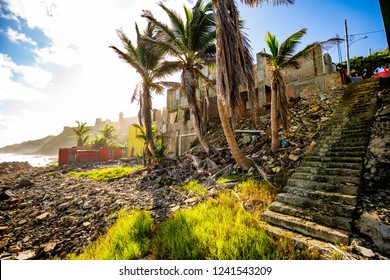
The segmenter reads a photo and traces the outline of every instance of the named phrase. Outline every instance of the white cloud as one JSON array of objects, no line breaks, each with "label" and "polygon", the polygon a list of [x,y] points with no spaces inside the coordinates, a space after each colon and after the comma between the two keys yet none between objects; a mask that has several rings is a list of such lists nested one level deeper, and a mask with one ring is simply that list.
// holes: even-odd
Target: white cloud
[{"label": "white cloud", "polygon": [[71,47],[64,47],[56,45],[52,45],[52,46],[34,50],[34,51],[37,56],[37,61],[44,64],[48,63],[52,63],[60,65],[66,67],[70,67],[82,63],[82,58],[76,49]]},{"label": "white cloud", "polygon": [[22,42],[27,43],[33,46],[37,46],[37,43],[30,38],[28,37],[24,34],[12,29],[13,28],[8,28],[7,33],[8,38],[12,41],[18,43],[18,42]]},{"label": "white cloud", "polygon": [[16,64],[7,56],[0,53],[0,100],[22,100],[26,101],[39,100],[44,98],[48,95],[38,89],[46,87],[52,78],[50,73],[40,68],[31,66],[20,66]]}]

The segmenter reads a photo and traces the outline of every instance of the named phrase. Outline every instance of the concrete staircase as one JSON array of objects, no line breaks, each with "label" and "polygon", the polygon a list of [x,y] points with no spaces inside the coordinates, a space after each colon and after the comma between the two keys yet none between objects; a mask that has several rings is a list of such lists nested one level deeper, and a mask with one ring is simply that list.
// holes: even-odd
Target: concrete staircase
[{"label": "concrete staircase", "polygon": [[379,78],[350,84],[345,91],[338,106],[332,116],[328,129],[322,132],[320,139],[313,150],[307,154],[299,167],[288,181],[283,193],[278,194],[276,199],[262,217],[268,224],[268,230],[272,233],[279,235],[288,235],[293,238],[311,244],[315,242],[327,242],[348,245],[350,240],[360,183],[364,157],[370,136],[370,129],[373,117],[376,111],[376,94],[380,87]]}]

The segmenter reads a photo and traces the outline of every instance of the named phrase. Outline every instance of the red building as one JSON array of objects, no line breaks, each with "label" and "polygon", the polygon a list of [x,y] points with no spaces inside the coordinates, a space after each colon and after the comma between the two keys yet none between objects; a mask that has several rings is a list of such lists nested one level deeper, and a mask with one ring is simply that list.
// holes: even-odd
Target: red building
[{"label": "red building", "polygon": [[58,163],[61,166],[66,164],[77,163],[86,163],[105,162],[111,160],[116,160],[121,158],[126,155],[126,149],[117,147],[96,148],[82,147],[75,148],[59,148]]}]

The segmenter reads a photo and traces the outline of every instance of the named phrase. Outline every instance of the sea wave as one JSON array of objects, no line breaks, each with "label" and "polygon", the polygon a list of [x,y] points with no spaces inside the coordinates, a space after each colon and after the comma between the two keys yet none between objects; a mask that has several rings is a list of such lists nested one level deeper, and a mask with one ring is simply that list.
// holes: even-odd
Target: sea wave
[{"label": "sea wave", "polygon": [[36,167],[40,167],[57,162],[57,157],[54,156],[36,155],[18,154],[8,153],[0,153],[0,163],[3,162],[27,162],[31,165]]}]

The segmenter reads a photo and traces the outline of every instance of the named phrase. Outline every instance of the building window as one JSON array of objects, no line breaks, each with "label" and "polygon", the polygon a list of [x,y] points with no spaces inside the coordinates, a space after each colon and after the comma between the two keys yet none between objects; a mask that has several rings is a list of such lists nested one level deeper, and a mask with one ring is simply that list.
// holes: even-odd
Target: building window
[{"label": "building window", "polygon": [[189,109],[185,109],[184,114],[184,120],[185,122],[190,120],[190,110]]},{"label": "building window", "polygon": [[109,150],[109,157],[113,157],[113,150]]}]

